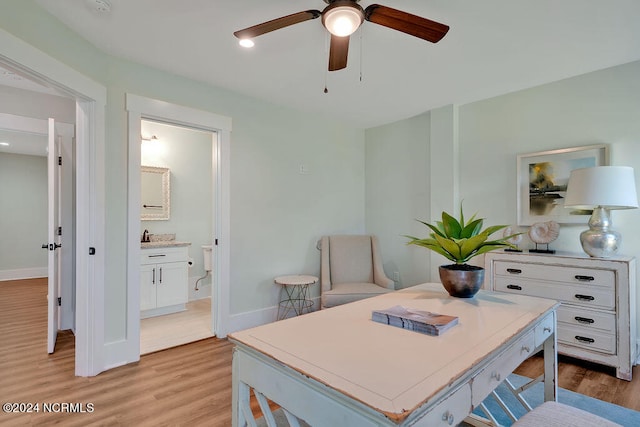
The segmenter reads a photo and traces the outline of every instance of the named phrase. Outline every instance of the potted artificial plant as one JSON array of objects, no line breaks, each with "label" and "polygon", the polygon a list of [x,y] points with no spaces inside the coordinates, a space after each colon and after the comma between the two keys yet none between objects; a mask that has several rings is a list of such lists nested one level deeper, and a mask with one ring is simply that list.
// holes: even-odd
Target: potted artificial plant
[{"label": "potted artificial plant", "polygon": [[435,252],[454,262],[454,264],[439,266],[439,273],[442,284],[451,296],[465,298],[473,297],[477,293],[484,281],[484,268],[466,264],[472,257],[503,247],[515,247],[507,240],[521,233],[506,236],[496,240],[489,240],[490,235],[508,226],[504,225],[490,226],[483,230],[483,219],[477,219],[475,214],[465,223],[463,212],[461,205],[459,220],[445,212],[442,212],[442,221],[437,221],[435,225],[418,220],[432,230],[429,238],[422,239],[411,236],[404,236],[411,239],[408,244],[422,246]]}]

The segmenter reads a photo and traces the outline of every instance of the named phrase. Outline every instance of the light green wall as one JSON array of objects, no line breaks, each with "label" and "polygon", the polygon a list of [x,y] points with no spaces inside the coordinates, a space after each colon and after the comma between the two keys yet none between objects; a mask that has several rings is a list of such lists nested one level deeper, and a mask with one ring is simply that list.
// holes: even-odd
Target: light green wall
[{"label": "light green wall", "polygon": [[[610,144],[611,165],[633,166],[636,171],[636,179],[640,178],[640,70],[640,62],[634,62],[499,97],[460,106],[460,196],[469,207],[474,206],[494,223],[515,224],[517,220],[516,203],[516,155],[525,153],[595,144]],[[625,237],[620,253],[640,256],[640,242],[633,238],[640,230],[640,210],[613,212],[614,225]],[[558,250],[581,252],[578,235],[587,226],[562,224],[560,238],[551,245]]]},{"label": "light green wall", "polygon": [[[415,146],[421,138],[413,133],[416,128],[416,117],[366,131],[367,184],[367,224],[373,231],[384,235],[411,216],[402,208],[427,199],[431,209],[431,220],[438,220],[438,204],[447,209],[463,200],[465,209],[469,213],[477,212],[491,224],[516,224],[516,159],[518,154],[595,144],[610,144],[611,165],[633,166],[636,172],[636,187],[640,189],[640,61],[638,61],[525,90],[461,106],[451,106],[432,111],[430,117],[431,134],[429,159],[417,167],[414,162]],[[620,254],[640,257],[640,209],[613,212],[614,227],[624,235]],[[399,267],[401,277],[407,278],[424,268],[421,261],[406,262],[414,251],[424,252],[422,248],[412,247],[408,254],[388,243],[383,246],[386,264]],[[556,250],[582,253],[578,234],[588,226],[584,225],[561,224],[560,237],[550,246]],[[425,172],[416,168],[430,167],[431,181],[411,190],[419,197],[410,195],[403,180]],[[370,173],[379,169],[383,163],[387,168],[386,173],[394,183],[389,187]],[[387,198],[400,208],[380,207]],[[433,262],[430,267],[431,280],[438,280]],[[413,282],[403,281],[403,287],[420,282],[422,278],[417,276]],[[449,148],[440,146],[440,140],[450,139]],[[528,248],[533,246],[526,238],[522,246]],[[415,141],[402,141],[400,137],[415,138]],[[384,223],[381,212],[385,212],[389,219]],[[402,198],[391,198],[400,193]]]},{"label": "light green wall", "polygon": [[[594,144],[610,144],[611,164],[631,166],[636,169],[636,180],[640,179],[640,61],[461,106],[442,107],[423,117],[430,122],[423,125],[431,130],[429,157],[423,165],[415,166],[415,147],[423,138],[416,134],[416,117],[366,131],[367,185],[367,224],[372,232],[386,234],[412,215],[401,208],[414,203],[431,203],[431,220],[438,220],[441,210],[457,210],[459,201],[464,200],[465,211],[485,217],[487,224],[516,224],[516,158],[518,154]],[[614,212],[614,226],[622,232],[624,241],[620,253],[640,257],[640,241],[634,238],[640,231],[640,210]],[[424,268],[420,261],[407,263],[407,252],[386,244],[386,263],[400,268],[400,276],[408,279]],[[551,246],[558,250],[582,253],[578,235],[587,225],[561,225],[561,236]],[[431,181],[425,180],[416,189],[413,174],[424,174],[423,168],[430,168]],[[392,184],[388,185],[373,173],[384,165]],[[381,208],[384,200],[393,196],[394,207]],[[417,275],[415,281],[404,280],[403,287],[420,282]],[[407,190],[409,180],[417,197],[411,196]],[[430,271],[431,279],[437,281],[437,272]],[[408,254],[424,249],[411,247]],[[381,211],[390,219],[385,223]],[[533,245],[525,239],[523,246]],[[408,142],[401,138],[414,138]]]},{"label": "light green wall", "polygon": [[[279,289],[272,283],[275,276],[301,272],[319,274],[319,254],[315,248],[315,241],[322,235],[336,230],[358,232],[364,230],[364,131],[328,119],[266,103],[262,101],[167,74],[139,65],[111,58],[109,70],[106,141],[106,165],[125,165],[127,132],[123,98],[127,92],[221,114],[233,118],[231,141],[231,255],[230,310],[233,315],[277,305]],[[107,340],[117,340],[125,330],[124,302],[126,298],[126,267],[126,234],[109,230],[126,230],[126,174],[111,172],[106,176],[107,232]],[[307,164],[310,171],[308,175],[297,174],[301,163]]]},{"label": "light green wall", "polygon": [[385,273],[394,280],[394,273],[399,272],[399,281],[396,281],[396,289],[427,281],[429,254],[425,251],[416,251],[407,245],[405,235],[419,236],[426,228],[415,220],[428,218],[430,209],[429,190],[431,186],[429,161],[430,145],[430,114],[426,113],[397,123],[369,129],[365,132],[366,140],[366,231],[379,237]]},{"label": "light green wall", "polygon": [[[324,234],[339,232],[364,232],[364,131],[326,117],[285,108],[106,55],[89,45],[29,0],[3,2],[0,27],[92,78],[107,87],[105,164],[106,206],[105,339],[107,343],[124,339],[126,330],[127,196],[127,118],[125,108],[125,93],[133,93],[230,117],[234,120],[231,141],[231,243],[230,312],[234,314],[276,306],[279,289],[273,283],[274,276],[295,273],[319,274],[319,253],[315,248],[316,241]],[[300,164],[305,164],[310,173],[303,175],[298,173]]]},{"label": "light green wall", "polygon": [[5,153],[0,152],[0,236],[0,271],[33,268],[47,268],[47,251],[41,249],[41,245],[48,241],[47,232],[47,157]]}]

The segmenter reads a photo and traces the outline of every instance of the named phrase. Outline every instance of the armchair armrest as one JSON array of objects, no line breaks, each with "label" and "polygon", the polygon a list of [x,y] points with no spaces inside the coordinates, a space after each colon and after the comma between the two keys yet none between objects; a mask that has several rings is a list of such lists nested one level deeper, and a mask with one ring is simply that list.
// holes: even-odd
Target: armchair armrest
[{"label": "armchair armrest", "polygon": [[329,257],[329,240],[327,236],[321,238],[320,244],[321,254],[321,272],[320,276],[321,292],[327,291],[331,290],[331,279]]},{"label": "armchair armrest", "polygon": [[372,251],[373,263],[373,269],[374,283],[379,286],[389,289],[395,289],[395,282],[386,276],[383,267],[380,254],[378,240],[376,236],[371,236]]}]

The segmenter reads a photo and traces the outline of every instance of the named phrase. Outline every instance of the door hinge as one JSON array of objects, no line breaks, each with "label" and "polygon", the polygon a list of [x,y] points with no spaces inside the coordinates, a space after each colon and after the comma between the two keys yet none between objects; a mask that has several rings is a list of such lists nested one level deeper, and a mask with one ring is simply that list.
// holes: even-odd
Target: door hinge
[{"label": "door hinge", "polygon": [[57,298],[58,306],[61,306],[61,297],[59,297]]},{"label": "door hinge", "polygon": [[94,247],[90,247],[89,250],[89,255],[95,255],[95,254],[96,251]]},{"label": "door hinge", "polygon": [[218,245],[218,240],[217,237],[214,241],[216,246]]},{"label": "door hinge", "polygon": [[62,236],[62,226],[59,226],[58,229],[57,234],[58,236]]},{"label": "door hinge", "polygon": [[60,165],[62,165],[62,156],[59,156],[58,159],[58,165],[62,166]]}]

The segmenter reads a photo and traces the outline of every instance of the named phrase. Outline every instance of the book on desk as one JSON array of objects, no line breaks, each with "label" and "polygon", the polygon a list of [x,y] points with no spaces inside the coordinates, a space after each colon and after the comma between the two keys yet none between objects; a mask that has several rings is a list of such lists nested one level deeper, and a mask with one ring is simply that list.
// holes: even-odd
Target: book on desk
[{"label": "book on desk", "polygon": [[372,320],[381,323],[430,335],[440,335],[458,323],[458,317],[430,312],[428,311],[413,309],[398,305],[385,309],[372,311]]}]

